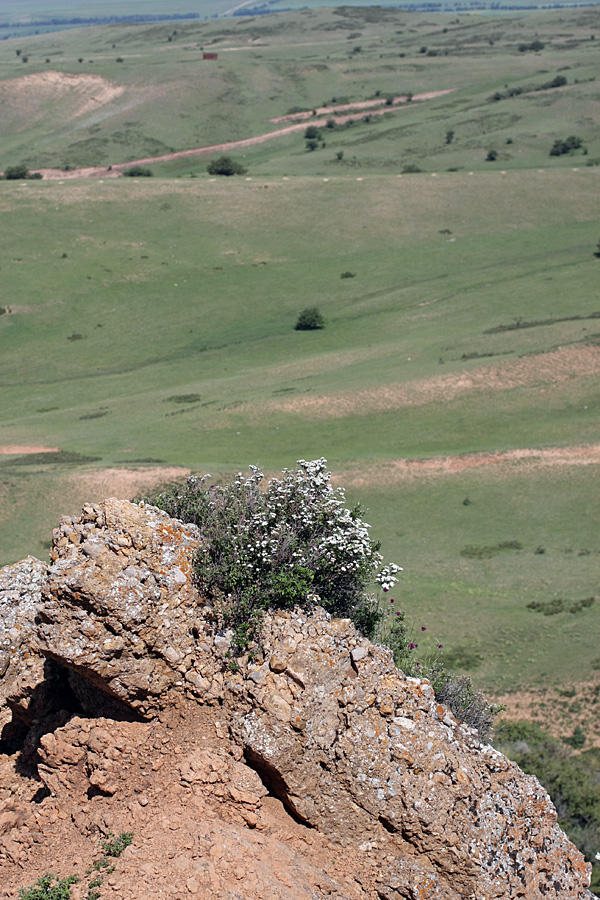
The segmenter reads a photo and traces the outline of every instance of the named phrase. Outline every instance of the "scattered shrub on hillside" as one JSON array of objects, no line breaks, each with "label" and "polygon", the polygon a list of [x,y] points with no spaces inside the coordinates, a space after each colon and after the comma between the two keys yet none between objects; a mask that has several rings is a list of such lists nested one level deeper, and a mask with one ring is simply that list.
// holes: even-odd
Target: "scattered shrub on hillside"
[{"label": "scattered shrub on hillside", "polygon": [[354,273],[350,271],[346,271],[341,273],[340,278],[343,279],[353,278],[356,277],[356,273]]},{"label": "scattered shrub on hillside", "polygon": [[316,150],[318,148],[319,144],[318,140],[314,139],[311,139],[306,141],[306,149],[308,152],[312,152]]},{"label": "scattered shrub on hillside", "polygon": [[490,149],[487,154],[486,159],[486,161],[496,161],[498,156],[498,152],[494,149]]},{"label": "scattered shrub on hillside", "polygon": [[21,163],[7,167],[4,173],[4,178],[7,180],[22,180],[30,177],[30,173],[27,166],[23,163]]},{"label": "scattered shrub on hillside", "polygon": [[600,258],[600,239],[598,242],[596,251],[594,252],[594,256],[598,258]]},{"label": "scattered shrub on hillside", "polygon": [[402,171],[403,174],[408,174],[419,173],[423,171],[419,166],[413,163],[408,163],[403,166]]},{"label": "scattered shrub on hillside", "polygon": [[451,144],[454,138],[455,133],[454,130],[450,129],[446,132],[446,136],[445,141],[447,145]]},{"label": "scattered shrub on hillside", "polygon": [[122,175],[128,177],[152,177],[153,173],[151,169],[147,167],[137,164],[135,164],[123,170]]},{"label": "scattered shrub on hillside", "polygon": [[246,173],[247,169],[241,164],[230,157],[225,155],[213,160],[207,165],[207,172],[211,175],[227,176],[242,175]]},{"label": "scattered shrub on hillside", "polygon": [[536,39],[529,43],[522,43],[518,45],[519,52],[538,52],[545,48],[545,44],[538,39]]},{"label": "scattered shrub on hillside", "polygon": [[305,140],[321,140],[322,135],[320,129],[315,125],[309,125],[305,130],[304,135]]},{"label": "scattered shrub on hillside", "polygon": [[571,153],[579,149],[583,146],[583,142],[581,138],[575,135],[571,135],[565,139],[559,139],[555,140],[549,154],[551,156],[558,156]]},{"label": "scattered shrub on hillside", "polygon": [[325,319],[317,307],[304,308],[299,314],[295,326],[294,325],[295,330],[313,330],[322,329],[325,324]]}]

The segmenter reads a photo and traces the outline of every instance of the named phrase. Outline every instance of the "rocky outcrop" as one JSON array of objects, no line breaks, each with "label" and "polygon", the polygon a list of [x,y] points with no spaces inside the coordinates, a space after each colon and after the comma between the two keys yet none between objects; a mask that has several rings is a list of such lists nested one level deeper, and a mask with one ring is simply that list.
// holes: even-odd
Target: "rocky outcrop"
[{"label": "rocky outcrop", "polygon": [[[197,529],[174,520],[154,508],[111,500],[85,508],[80,518],[63,519],[54,536],[51,567],[30,559],[2,571],[0,598],[14,622],[0,636],[12,631],[15,648],[4,674],[5,720],[9,711],[40,733],[36,774],[45,794],[39,808],[61,810],[75,804],[69,823],[84,840],[107,824],[98,813],[103,805],[126,831],[171,804],[174,817],[192,817],[193,850],[200,846],[198,808],[213,822],[212,839],[236,845],[258,863],[254,888],[244,882],[244,896],[322,897],[326,894],[394,900],[498,900],[503,897],[542,900],[588,897],[589,867],[557,825],[556,814],[543,788],[439,704],[428,681],[409,678],[395,668],[390,652],[363,639],[348,620],[332,619],[322,610],[271,613],[265,620],[259,657],[229,660],[229,634],[216,632],[217,615],[196,592],[192,577],[193,557],[200,540]],[[186,879],[184,897],[237,897],[235,868],[215,867],[207,848],[181,863]],[[18,814],[0,846],[6,868],[30,859],[13,836],[24,830]],[[275,865],[277,832],[290,828],[300,842],[285,864]],[[49,707],[44,685],[47,678],[62,678],[69,689]],[[119,896],[137,898],[139,885],[119,880]],[[26,714],[32,693],[46,698],[33,719]],[[324,861],[334,847],[337,868],[331,872]]]}]

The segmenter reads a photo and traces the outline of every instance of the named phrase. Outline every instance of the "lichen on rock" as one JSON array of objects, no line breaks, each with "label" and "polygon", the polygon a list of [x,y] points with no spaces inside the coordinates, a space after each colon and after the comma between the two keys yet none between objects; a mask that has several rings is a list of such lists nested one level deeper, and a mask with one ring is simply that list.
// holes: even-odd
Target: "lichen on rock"
[{"label": "lichen on rock", "polygon": [[[112,499],[85,507],[81,516],[64,518],[54,535],[50,567],[31,558],[0,571],[0,651],[9,656],[0,681],[0,712],[7,765],[0,764],[0,866],[12,885],[21,883],[21,870],[54,834],[52,823],[63,822],[61,839],[85,842],[107,827],[109,813],[128,831],[141,825],[177,845],[189,895],[195,897],[234,896],[235,866],[226,866],[206,834],[220,835],[221,848],[237,841],[253,859],[253,877],[244,888],[246,898],[317,898],[327,894],[376,900],[499,900],[503,898],[582,900],[589,896],[589,866],[557,825],[556,813],[544,789],[437,702],[428,680],[408,677],[395,667],[391,652],[361,636],[348,619],[334,619],[321,608],[272,611],[264,618],[261,649],[238,658],[233,672],[226,654],[231,636],[216,633],[213,612],[195,587],[192,570],[199,532],[152,507]],[[137,872],[147,892],[124,875],[116,882],[121,897],[151,896],[143,874],[152,861],[130,849],[123,872]],[[20,755],[6,738],[16,718],[27,733],[34,769],[16,780]],[[277,868],[274,859],[286,815],[296,850]],[[47,839],[25,826],[28,808],[47,830]],[[185,819],[189,837],[178,837],[172,818]],[[64,693],[48,692],[47,679],[58,679]],[[334,853],[337,865],[325,871],[325,858]]]}]

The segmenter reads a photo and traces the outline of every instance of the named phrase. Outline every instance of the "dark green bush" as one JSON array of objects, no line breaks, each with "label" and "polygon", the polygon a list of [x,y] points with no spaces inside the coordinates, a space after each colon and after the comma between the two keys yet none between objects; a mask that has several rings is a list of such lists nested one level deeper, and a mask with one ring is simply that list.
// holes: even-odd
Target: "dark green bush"
[{"label": "dark green bush", "polygon": [[549,154],[551,156],[556,156],[565,155],[581,148],[583,144],[582,138],[572,135],[564,139],[559,139],[555,140]]},{"label": "dark green bush", "polygon": [[207,172],[211,175],[227,176],[242,175],[246,173],[247,169],[242,165],[228,156],[224,155],[211,161],[207,167]]},{"label": "dark green bush", "polygon": [[29,178],[30,174],[28,169],[24,162],[13,166],[7,167],[4,173],[5,180],[20,180]]},{"label": "dark green bush", "polygon": [[325,324],[324,318],[317,307],[304,308],[299,314],[295,326],[295,330],[313,330],[322,329]]},{"label": "dark green bush", "polygon": [[137,164],[135,164],[123,170],[122,175],[128,177],[152,177],[153,173],[151,169],[147,167]]}]

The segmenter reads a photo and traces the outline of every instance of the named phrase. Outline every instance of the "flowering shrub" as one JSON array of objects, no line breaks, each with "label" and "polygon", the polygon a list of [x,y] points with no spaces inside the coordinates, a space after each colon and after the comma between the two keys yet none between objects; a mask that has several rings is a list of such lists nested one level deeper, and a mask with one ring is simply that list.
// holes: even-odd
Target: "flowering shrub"
[{"label": "flowering shrub", "polygon": [[283,471],[281,479],[273,477],[262,491],[263,473],[259,467],[251,465],[249,477],[239,473],[232,483],[223,486],[208,484],[209,476],[189,478],[183,486],[174,486],[149,501],[176,518],[196,524],[201,531],[202,545],[194,565],[198,586],[212,602],[222,627],[231,627],[234,632],[233,649],[242,650],[259,639],[262,616],[269,607],[290,608],[298,604],[319,604],[335,616],[349,616],[366,635],[372,637],[382,615],[365,596],[366,585],[376,578],[386,591],[394,582],[398,566],[387,566],[378,571],[382,561],[378,545],[369,539],[369,525],[362,520],[360,508],[346,509],[344,490],[331,488],[325,458],[311,461],[299,460],[295,469]]},{"label": "flowering shrub", "polygon": [[[232,483],[220,486],[209,483],[210,476],[192,477],[146,500],[174,517],[199,527],[202,545],[194,562],[198,588],[212,604],[217,629],[231,629],[233,656],[258,647],[263,614],[270,608],[319,605],[335,616],[351,618],[358,630],[368,638],[391,649],[397,666],[408,675],[430,679],[438,700],[446,705],[461,719],[479,730],[483,739],[488,737],[496,710],[475,688],[468,677],[451,675],[436,657],[429,661],[417,658],[418,643],[412,638],[403,612],[395,609],[395,599],[388,596],[402,568],[394,564],[383,566],[378,544],[369,539],[369,525],[361,519],[361,508],[346,509],[343,489],[332,489],[324,458],[311,461],[299,460],[294,470],[283,469],[282,478],[272,478],[262,490],[263,473],[258,466],[250,466],[250,475],[238,474]],[[366,587],[372,583],[379,584],[379,597],[366,595]]]}]

